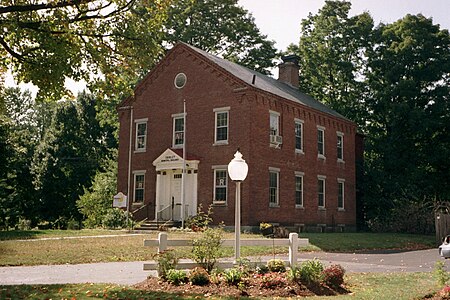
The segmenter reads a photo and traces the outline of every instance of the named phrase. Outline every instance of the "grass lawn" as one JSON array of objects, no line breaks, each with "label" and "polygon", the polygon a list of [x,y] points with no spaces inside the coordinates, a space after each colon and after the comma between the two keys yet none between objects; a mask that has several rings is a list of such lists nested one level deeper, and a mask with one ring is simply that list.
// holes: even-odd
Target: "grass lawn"
[{"label": "grass lawn", "polygon": [[[61,239],[62,237],[75,236],[92,236],[117,234],[124,235],[125,231],[88,230],[74,231],[50,230],[34,232],[30,231],[22,232],[18,231],[0,232],[0,266],[34,265],[47,264],[70,264],[100,262],[151,260],[157,249],[143,246],[143,239],[154,239],[158,236],[156,231],[145,235],[134,235],[71,239]],[[351,252],[373,249],[403,249],[430,248],[434,247],[434,236],[428,236],[401,234],[346,233],[301,233],[300,237],[309,238],[311,246],[306,251],[328,251]],[[272,247],[241,247],[242,256],[272,255],[273,251]],[[169,239],[193,239],[199,236],[199,233],[169,232]],[[191,247],[180,247],[176,250],[184,257],[189,257],[191,253]],[[287,247],[275,247],[276,254],[287,253]],[[264,238],[260,235],[242,234],[240,238]],[[226,248],[223,256],[233,256],[233,248]],[[233,239],[235,234],[227,232],[224,238]],[[54,238],[58,239],[39,240],[39,238]]]},{"label": "grass lawn", "polygon": [[[438,290],[438,287],[431,273],[419,273],[365,274],[352,273],[346,276],[346,284],[351,294],[338,296],[324,297],[308,297],[303,299],[331,299],[335,300],[346,299],[393,299],[397,300],[406,299],[417,299]],[[114,299],[201,299],[206,298],[201,295],[195,296],[186,296],[171,294],[163,292],[145,292],[126,286],[99,284],[68,284],[66,285],[40,285],[0,286],[0,299]],[[207,299],[230,299],[222,297],[210,297]]]}]

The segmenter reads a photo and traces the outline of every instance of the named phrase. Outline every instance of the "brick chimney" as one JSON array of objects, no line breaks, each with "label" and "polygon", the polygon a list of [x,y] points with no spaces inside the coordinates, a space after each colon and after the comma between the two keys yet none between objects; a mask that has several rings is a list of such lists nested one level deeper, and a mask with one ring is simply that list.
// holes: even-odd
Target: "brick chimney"
[{"label": "brick chimney", "polygon": [[296,55],[288,55],[282,57],[283,63],[282,63],[278,66],[279,70],[279,75],[278,80],[280,81],[288,84],[295,88],[299,88],[299,64],[298,66],[299,57]]}]

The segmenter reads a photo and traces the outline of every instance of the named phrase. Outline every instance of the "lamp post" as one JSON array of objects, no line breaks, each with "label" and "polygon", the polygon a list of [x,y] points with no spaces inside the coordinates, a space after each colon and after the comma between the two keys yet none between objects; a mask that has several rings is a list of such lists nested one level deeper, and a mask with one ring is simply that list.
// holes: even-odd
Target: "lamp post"
[{"label": "lamp post", "polygon": [[238,150],[234,155],[234,159],[232,159],[228,165],[228,173],[232,181],[236,182],[236,192],[235,215],[235,261],[237,262],[240,257],[240,185],[242,181],[244,181],[247,176],[248,170],[248,166],[246,162],[242,159],[242,155]]}]

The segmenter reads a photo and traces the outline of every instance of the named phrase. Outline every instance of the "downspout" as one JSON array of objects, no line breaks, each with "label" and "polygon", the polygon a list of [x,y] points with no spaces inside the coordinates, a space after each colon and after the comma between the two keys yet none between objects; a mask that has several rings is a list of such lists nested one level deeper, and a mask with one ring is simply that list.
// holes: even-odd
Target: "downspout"
[{"label": "downspout", "polygon": [[128,171],[127,195],[127,226],[128,224],[128,217],[130,209],[130,196],[131,188],[130,190],[131,180],[131,176],[132,172],[131,168],[132,156],[132,146],[133,120],[133,106],[130,106],[130,125],[129,138],[129,142]]}]

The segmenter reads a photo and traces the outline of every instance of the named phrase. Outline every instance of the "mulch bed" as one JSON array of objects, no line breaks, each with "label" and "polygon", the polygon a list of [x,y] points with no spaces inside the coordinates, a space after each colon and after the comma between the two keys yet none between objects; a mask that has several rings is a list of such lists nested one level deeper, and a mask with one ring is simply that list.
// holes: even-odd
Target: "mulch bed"
[{"label": "mulch bed", "polygon": [[148,279],[134,286],[135,288],[149,291],[170,293],[180,295],[202,295],[206,297],[211,296],[219,296],[238,297],[242,296],[253,297],[272,297],[312,296],[317,295],[328,296],[344,294],[348,294],[350,292],[343,287],[333,288],[318,284],[307,286],[296,283],[288,283],[282,287],[270,288],[264,288],[260,286],[261,282],[258,278],[248,278],[246,287],[241,290],[236,286],[227,284],[223,282],[216,284],[211,283],[204,286],[200,286],[188,284],[184,284],[177,286],[161,280],[156,277],[149,277]]}]

